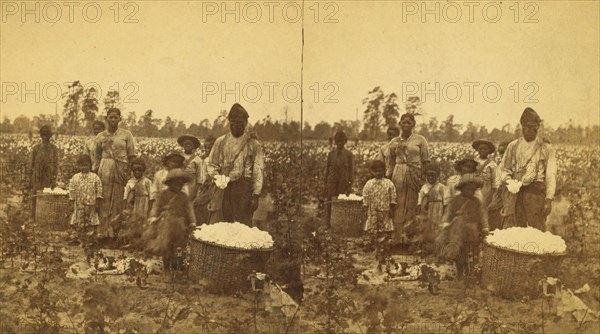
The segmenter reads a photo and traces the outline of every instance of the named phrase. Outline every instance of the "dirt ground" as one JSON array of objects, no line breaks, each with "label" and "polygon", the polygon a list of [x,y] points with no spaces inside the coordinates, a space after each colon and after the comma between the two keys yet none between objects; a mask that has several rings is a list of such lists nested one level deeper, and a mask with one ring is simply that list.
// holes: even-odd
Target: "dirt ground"
[{"label": "dirt ground", "polygon": [[[374,255],[356,247],[357,240],[344,240],[351,265],[347,270],[358,278],[357,283],[339,285],[323,292],[324,283],[343,282],[336,275],[324,276],[321,263],[304,262],[301,272],[305,298],[296,311],[286,317],[279,308],[264,311],[269,298],[250,291],[227,295],[212,295],[204,282],[199,283],[182,274],[168,281],[157,266],[141,285],[136,284],[134,274],[98,274],[98,270],[88,277],[81,277],[85,259],[80,247],[67,245],[67,231],[43,232],[39,237],[46,248],[35,257],[24,252],[16,256],[2,256],[0,263],[0,333],[313,333],[322,332],[381,333],[600,333],[600,323],[590,315],[578,322],[570,315],[558,317],[550,313],[548,303],[543,299],[512,301],[499,298],[476,286],[457,281],[450,265],[439,269],[442,274],[438,295],[431,293],[416,277],[394,280],[378,274],[374,264]],[[598,288],[600,268],[597,257],[566,257],[563,263],[564,277],[560,277],[568,288],[575,290],[587,283],[592,289],[578,296],[594,311],[600,309]],[[409,269],[426,262],[417,257],[400,255],[395,258]],[[104,250],[104,257],[140,256],[118,250]],[[332,301],[346,301],[347,305],[337,308],[328,303]],[[597,235],[590,233],[588,242],[597,245]],[[333,318],[334,326],[323,321],[324,315]],[[590,224],[598,225],[597,217]]]}]

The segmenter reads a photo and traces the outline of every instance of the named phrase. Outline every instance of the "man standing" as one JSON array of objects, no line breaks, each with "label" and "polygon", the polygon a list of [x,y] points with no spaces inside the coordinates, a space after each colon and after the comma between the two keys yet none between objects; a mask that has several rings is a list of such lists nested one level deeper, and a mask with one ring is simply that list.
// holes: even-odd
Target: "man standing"
[{"label": "man standing", "polygon": [[523,136],[511,142],[508,146],[502,160],[503,180],[506,181],[511,179],[522,182],[522,186],[517,193],[509,197],[504,209],[505,220],[513,218],[516,225],[522,227],[531,226],[545,232],[545,219],[551,211],[556,185],[556,166],[555,153],[550,145],[537,135],[541,121],[538,114],[532,109],[528,107],[524,111],[520,119]]},{"label": "man standing", "polygon": [[258,141],[245,132],[249,116],[247,112],[241,105],[236,103],[232,107],[228,115],[230,127],[230,133],[217,138],[211,150],[207,167],[208,175],[212,178],[218,175],[228,176],[230,180],[222,194],[223,198],[221,210],[223,222],[239,222],[251,226],[253,213],[257,208],[263,184],[264,157],[262,149]]}]

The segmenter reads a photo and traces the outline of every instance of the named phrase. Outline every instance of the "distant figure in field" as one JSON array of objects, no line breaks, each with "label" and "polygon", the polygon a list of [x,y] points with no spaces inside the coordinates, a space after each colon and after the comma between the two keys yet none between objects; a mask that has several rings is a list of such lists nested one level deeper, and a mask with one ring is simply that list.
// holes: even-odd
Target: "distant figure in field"
[{"label": "distant figure in field", "polygon": [[[39,132],[42,142],[33,147],[31,159],[30,188],[33,196],[34,195],[45,188],[52,188],[56,187],[58,172],[59,148],[49,141],[53,134],[50,126],[45,125],[41,127]],[[36,202],[35,197],[33,197],[32,204],[32,214],[35,214]]]},{"label": "distant figure in field", "polygon": [[337,147],[328,154],[326,167],[325,178],[326,183],[325,188],[327,201],[326,206],[326,224],[330,226],[331,212],[331,199],[341,194],[349,195],[352,190],[352,186],[354,178],[354,167],[353,156],[351,152],[345,148],[347,141],[347,135],[342,131],[338,131],[333,138]]}]

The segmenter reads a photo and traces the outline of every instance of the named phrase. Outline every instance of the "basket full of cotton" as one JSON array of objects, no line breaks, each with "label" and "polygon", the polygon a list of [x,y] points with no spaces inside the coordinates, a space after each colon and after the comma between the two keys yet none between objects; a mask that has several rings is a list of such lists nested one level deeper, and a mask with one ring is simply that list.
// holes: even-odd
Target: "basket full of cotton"
[{"label": "basket full of cotton", "polygon": [[560,264],[567,252],[565,241],[559,236],[530,227],[513,227],[506,229],[492,231],[486,238],[482,246],[481,272],[482,284],[493,293],[508,299],[520,299],[524,297],[535,298],[541,294],[541,289],[538,283],[543,278],[560,276]]},{"label": "basket full of cotton", "polygon": [[240,223],[221,222],[216,224],[202,225],[195,230],[191,242],[191,253],[189,275],[193,280],[204,280],[214,292],[223,293],[232,293],[249,288],[246,278],[253,272],[264,272],[264,268],[273,248],[273,240],[270,234],[255,227],[249,227]]}]

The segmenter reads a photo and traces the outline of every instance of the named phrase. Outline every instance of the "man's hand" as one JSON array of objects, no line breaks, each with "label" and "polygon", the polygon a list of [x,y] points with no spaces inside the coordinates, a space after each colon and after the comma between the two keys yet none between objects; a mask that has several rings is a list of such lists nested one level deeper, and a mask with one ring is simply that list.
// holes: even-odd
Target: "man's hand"
[{"label": "man's hand", "polygon": [[546,199],[544,205],[544,212],[545,216],[547,216],[551,213],[552,207],[552,199]]},{"label": "man's hand", "polygon": [[252,198],[250,204],[250,212],[253,212],[257,210],[259,203],[259,196],[257,195],[252,195]]}]

